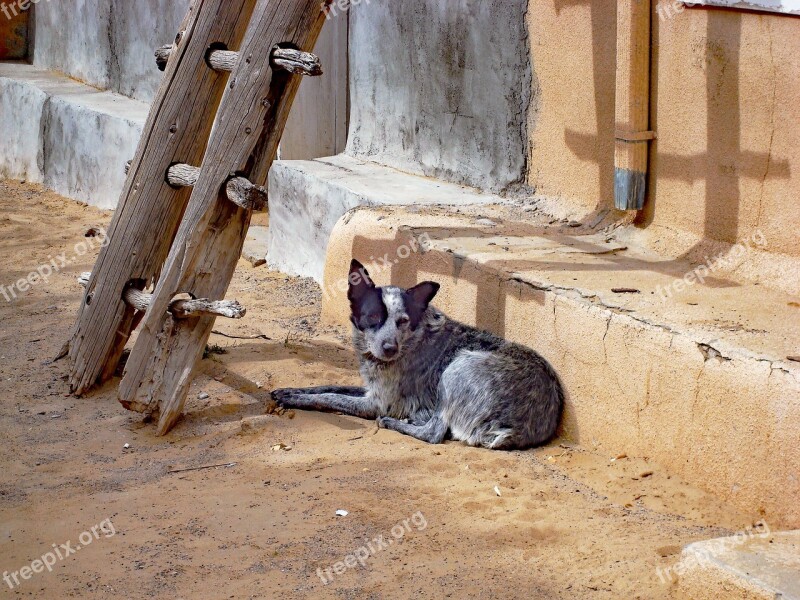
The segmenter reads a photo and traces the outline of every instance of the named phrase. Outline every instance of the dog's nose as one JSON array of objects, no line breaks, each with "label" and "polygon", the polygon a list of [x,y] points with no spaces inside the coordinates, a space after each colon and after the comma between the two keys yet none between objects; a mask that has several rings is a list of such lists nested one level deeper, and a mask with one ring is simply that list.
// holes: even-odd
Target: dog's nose
[{"label": "dog's nose", "polygon": [[388,357],[393,357],[398,351],[398,347],[396,343],[388,342],[384,342],[382,347],[384,354]]}]

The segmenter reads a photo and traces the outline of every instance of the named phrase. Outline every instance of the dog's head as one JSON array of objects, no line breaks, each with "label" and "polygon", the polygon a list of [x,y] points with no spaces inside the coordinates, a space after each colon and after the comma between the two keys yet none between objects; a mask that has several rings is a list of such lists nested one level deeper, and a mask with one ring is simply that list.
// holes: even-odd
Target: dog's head
[{"label": "dog's head", "polygon": [[422,322],[425,313],[440,287],[436,282],[423,282],[412,288],[405,290],[394,286],[376,287],[364,266],[354,259],[350,266],[348,297],[351,308],[351,320],[362,341],[362,351],[381,362],[393,362],[401,356],[405,345],[413,336]]}]

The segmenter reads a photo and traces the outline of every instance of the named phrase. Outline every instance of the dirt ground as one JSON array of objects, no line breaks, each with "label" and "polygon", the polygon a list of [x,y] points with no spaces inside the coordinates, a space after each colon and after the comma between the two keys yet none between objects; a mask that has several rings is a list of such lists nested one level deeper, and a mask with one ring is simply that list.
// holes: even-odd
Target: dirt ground
[{"label": "dirt ground", "polygon": [[[83,254],[74,250],[90,227],[107,225],[111,215],[19,182],[0,181],[0,284],[12,300],[0,298],[0,572],[18,574],[19,586],[0,581],[0,596],[12,598],[417,598],[678,598],[677,585],[662,582],[657,571],[677,564],[683,544],[744,529],[759,516],[742,514],[643,459],[606,456],[561,440],[538,450],[506,453],[465,447],[457,443],[430,446],[355,418],[304,412],[265,415],[271,388],[359,381],[346,331],[319,327],[321,296],[316,283],[241,263],[227,298],[238,298],[249,310],[242,321],[218,321],[213,338],[214,350],[202,364],[191,391],[186,416],[169,436],[156,439],[153,426],[118,405],[115,380],[84,399],[68,395],[66,360],[51,362],[68,336],[82,295],[75,276],[92,268],[97,248]],[[24,292],[8,286],[64,252],[69,264]],[[62,555],[48,572],[21,571],[41,557],[57,549]],[[199,470],[179,470],[212,465],[229,465]]]}]

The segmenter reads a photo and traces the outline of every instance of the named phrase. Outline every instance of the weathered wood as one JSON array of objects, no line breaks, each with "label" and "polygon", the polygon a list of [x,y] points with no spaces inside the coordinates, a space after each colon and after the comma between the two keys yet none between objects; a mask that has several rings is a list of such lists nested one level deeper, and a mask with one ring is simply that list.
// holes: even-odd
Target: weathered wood
[{"label": "weathered wood", "polygon": [[[226,185],[226,192],[228,199],[244,209],[256,211],[264,211],[267,207],[267,192],[266,188],[254,185],[244,177],[235,177],[230,179]],[[193,187],[199,179],[200,173],[200,168],[184,164],[177,164],[170,167],[167,173],[167,182],[174,187]]]},{"label": "weathered wood", "polygon": [[[205,299],[178,299],[171,302],[168,309],[176,319],[185,319],[203,316],[217,316],[235,319],[240,319],[246,315],[246,309],[237,301],[213,301]],[[128,287],[123,294],[124,301],[132,308],[141,312],[146,312],[152,301],[152,295],[134,287]],[[91,272],[83,272],[78,278],[78,283],[87,288],[91,276]]]},{"label": "weathered wood", "polygon": [[226,186],[226,193],[229,200],[241,207],[248,210],[259,212],[267,210],[268,200],[268,194],[266,188],[252,184],[249,180],[243,177],[236,177],[229,180]]},{"label": "weathered wood", "polygon": [[616,102],[615,189],[615,206],[622,210],[641,210],[645,205],[649,147],[648,141],[654,138],[653,132],[649,131],[650,42],[650,14],[651,0],[620,0],[617,7],[617,47]]},{"label": "weathered wood", "polygon": [[[223,50],[218,49],[207,52],[206,61],[209,67],[216,71],[229,73],[233,71],[238,60],[239,53],[235,51]],[[162,63],[165,67],[172,52],[172,46],[163,46],[156,51],[156,58],[159,69],[163,71]]]},{"label": "weathered wood", "polygon": [[239,53],[235,51],[221,50],[214,50],[208,54],[208,62],[212,69],[222,72],[232,72],[235,68],[239,57]]},{"label": "weathered wood", "polygon": [[[276,69],[282,69],[294,74],[312,76],[319,76],[323,74],[321,62],[317,56],[309,52],[305,52],[291,48],[284,48],[276,46],[272,51],[271,66]],[[207,62],[212,69],[223,72],[231,72],[235,69],[239,55],[237,51],[219,50],[213,50],[208,53]],[[157,64],[160,70],[164,70],[172,50],[172,46],[163,46],[156,51]]]},{"label": "weathered wood", "polygon": [[152,285],[158,278],[190,196],[191,188],[173,188],[165,180],[165,174],[172,163],[201,164],[218,106],[228,82],[228,76],[208,68],[205,59],[208,48],[215,43],[239,47],[257,0],[194,0],[171,50],[172,56],[152,107],[115,214],[109,229],[109,243],[102,248],[80,310],[70,343],[70,388],[77,394],[82,394],[92,386],[111,377],[115,371],[135,321],[136,312],[125,303],[122,296],[129,281],[137,281],[142,289]]},{"label": "weathered wood", "polygon": [[157,66],[160,71],[165,71],[167,67],[169,58],[172,52],[172,45],[170,44],[158,48],[155,52]]},{"label": "weathered wood", "polygon": [[[230,179],[226,185],[226,192],[228,199],[244,209],[256,211],[264,211],[267,207],[267,192],[266,188],[254,185],[244,177],[235,177]],[[167,182],[174,187],[193,187],[198,181],[200,174],[200,168],[184,164],[177,164],[170,167],[167,173]]]},{"label": "weathered wood", "polygon": [[205,316],[216,316],[234,319],[240,319],[246,315],[246,308],[241,305],[238,301],[213,301],[205,299],[184,300],[174,300],[170,305],[169,310],[177,319],[186,319]]},{"label": "weathered wood", "polygon": [[272,58],[271,63],[273,68],[283,69],[293,74],[311,76],[319,76],[323,74],[322,66],[319,58],[311,52],[304,52],[291,48],[274,47],[272,51]]},{"label": "weathered wood", "polygon": [[190,165],[180,163],[172,165],[168,170],[166,179],[170,186],[175,187],[193,187],[196,183],[199,177],[200,169]]},{"label": "weathered wood", "polygon": [[263,185],[274,158],[300,79],[270,68],[271,50],[281,42],[302,49],[312,49],[326,18],[318,0],[259,0],[240,52],[249,59],[239,61],[219,112],[198,181],[194,187],[190,202],[132,352],[119,391],[122,405],[143,405],[159,412],[158,435],[167,434],[181,415],[195,365],[199,362],[214,323],[210,316],[188,321],[177,321],[165,312],[172,298],[180,292],[211,298],[224,297],[240,255],[252,212],[227,200],[225,187],[231,173],[237,173],[258,185]]}]

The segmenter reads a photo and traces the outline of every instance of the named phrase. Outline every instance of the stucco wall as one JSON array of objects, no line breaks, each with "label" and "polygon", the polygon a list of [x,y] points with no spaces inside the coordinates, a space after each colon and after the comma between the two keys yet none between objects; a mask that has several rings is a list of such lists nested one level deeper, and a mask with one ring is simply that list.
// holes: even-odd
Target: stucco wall
[{"label": "stucco wall", "polygon": [[[724,9],[693,8],[659,19],[654,1],[653,29],[652,126],[659,138],[652,144],[649,201],[637,224],[661,240],[684,233],[690,237],[731,243],[748,238],[760,230],[769,242],[769,252],[800,256],[796,233],[800,220],[800,99],[800,17]],[[531,0],[528,15],[534,76],[533,94],[542,104],[529,123],[531,156],[528,181],[540,194],[556,197],[581,211],[613,207],[614,108],[616,39],[615,4],[608,0]]]},{"label": "stucco wall", "polygon": [[456,0],[445,2],[438,0],[364,0],[351,9],[350,49],[351,117],[347,153],[417,174],[432,176],[485,189],[497,190],[524,179],[527,140],[526,124],[531,78],[525,17],[527,0]]},{"label": "stucco wall", "polygon": [[654,125],[660,136],[651,153],[653,201],[644,216],[643,224],[686,230],[702,236],[731,243],[750,237],[760,229],[771,251],[800,256],[797,229],[800,224],[800,62],[800,18],[729,10],[691,9],[667,21],[656,20],[657,40],[654,86]]},{"label": "stucco wall", "polygon": [[38,3],[35,8],[35,24],[34,65],[45,69],[63,72],[69,76],[99,88],[106,89],[146,102],[152,101],[162,75],[155,67],[153,53],[156,47],[172,42],[189,5],[189,0],[74,0],[66,2],[52,1]]}]

